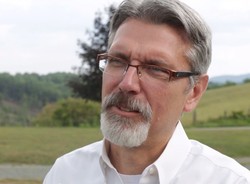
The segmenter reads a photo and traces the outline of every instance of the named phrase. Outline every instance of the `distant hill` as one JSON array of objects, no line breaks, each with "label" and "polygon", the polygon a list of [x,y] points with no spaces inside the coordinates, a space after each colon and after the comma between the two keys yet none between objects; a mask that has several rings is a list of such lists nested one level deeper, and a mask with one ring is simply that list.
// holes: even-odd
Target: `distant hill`
[{"label": "distant hill", "polygon": [[221,84],[223,84],[227,82],[231,82],[239,84],[239,83],[243,83],[245,81],[243,80],[250,79],[250,72],[249,74],[237,75],[224,75],[216,77],[212,77],[210,80],[210,82]]},{"label": "distant hill", "polygon": [[208,120],[226,116],[230,116],[233,112],[241,112],[245,114],[250,114],[250,105],[249,101],[250,97],[250,82],[231,86],[227,86],[219,88],[209,90],[205,93],[197,107],[195,113],[193,112],[189,113],[185,113],[183,116],[182,121],[185,125],[192,124],[192,123],[195,117],[197,122],[202,121],[208,121]]},{"label": "distant hill", "polygon": [[67,85],[67,81],[72,78],[76,74],[68,73],[62,73],[58,72],[45,75],[41,75],[34,73],[30,73],[12,75],[8,73],[0,73],[0,125],[29,125],[31,119],[33,115],[40,111],[45,104],[55,102],[61,99],[66,98],[71,96],[71,90]]}]

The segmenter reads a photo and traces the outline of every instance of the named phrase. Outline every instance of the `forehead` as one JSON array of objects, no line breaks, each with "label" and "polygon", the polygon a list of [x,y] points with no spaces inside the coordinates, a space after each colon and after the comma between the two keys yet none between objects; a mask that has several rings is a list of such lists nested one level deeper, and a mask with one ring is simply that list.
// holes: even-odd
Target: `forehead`
[{"label": "forehead", "polygon": [[109,52],[113,54],[120,53],[127,56],[131,59],[145,60],[146,59],[156,59],[171,62],[181,61],[186,62],[186,57],[185,55],[189,46],[188,42],[183,36],[180,31],[170,26],[163,24],[155,24],[135,19],[128,19],[119,27],[115,35],[112,43],[110,47]]}]

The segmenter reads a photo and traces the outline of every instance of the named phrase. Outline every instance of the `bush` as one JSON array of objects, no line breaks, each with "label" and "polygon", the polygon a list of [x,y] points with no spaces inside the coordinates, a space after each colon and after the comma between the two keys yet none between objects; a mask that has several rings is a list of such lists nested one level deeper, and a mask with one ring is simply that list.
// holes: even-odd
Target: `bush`
[{"label": "bush", "polygon": [[244,112],[242,111],[232,111],[230,115],[228,116],[222,116],[218,118],[209,119],[208,121],[204,122],[200,122],[195,124],[195,126],[200,127],[227,127],[244,126],[250,126],[250,115],[248,114],[244,114]]},{"label": "bush", "polygon": [[96,126],[99,124],[100,108],[100,103],[88,100],[86,100],[78,98],[69,98],[67,99],[61,100],[53,104],[46,105],[42,110],[41,113],[36,116],[33,122],[34,125],[39,126],[65,126],[63,127],[70,126],[78,127],[81,126]]}]

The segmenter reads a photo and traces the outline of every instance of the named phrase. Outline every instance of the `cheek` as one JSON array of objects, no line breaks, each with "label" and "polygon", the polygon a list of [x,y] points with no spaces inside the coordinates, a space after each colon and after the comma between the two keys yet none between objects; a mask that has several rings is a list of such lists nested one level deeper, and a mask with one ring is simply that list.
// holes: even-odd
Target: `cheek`
[{"label": "cheek", "polygon": [[171,86],[154,88],[153,92],[150,96],[150,100],[152,107],[154,117],[153,118],[155,123],[164,121],[165,122],[170,122],[178,120],[181,113],[182,113],[184,101],[184,95],[183,91],[179,90],[176,89],[174,85]]},{"label": "cheek", "polygon": [[108,75],[103,75],[102,84],[102,99],[106,96],[110,94],[115,88],[118,85],[117,82],[118,84],[117,80],[114,79],[114,77],[106,76]]},{"label": "cheek", "polygon": [[164,113],[165,115],[166,113],[168,108],[169,100],[168,101],[169,94],[165,88],[157,86],[156,88],[155,86],[151,88],[148,94],[148,99],[153,111],[154,119],[158,121],[159,120],[160,120]]}]

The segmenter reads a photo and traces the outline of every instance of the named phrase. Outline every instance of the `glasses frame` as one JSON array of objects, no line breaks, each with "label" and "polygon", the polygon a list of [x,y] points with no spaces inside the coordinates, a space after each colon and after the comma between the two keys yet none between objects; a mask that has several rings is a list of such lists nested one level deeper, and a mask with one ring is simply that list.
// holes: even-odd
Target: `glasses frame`
[{"label": "glasses frame", "polygon": [[[102,53],[97,55],[97,62],[99,63],[101,59],[107,59],[108,57],[116,59],[121,61],[127,64],[127,66],[124,72],[126,73],[129,67],[135,67],[137,69],[137,73],[139,77],[143,74],[140,73],[140,70],[138,68],[141,66],[150,66],[157,67],[161,70],[167,72],[165,73],[169,73],[169,77],[168,81],[171,81],[175,79],[178,79],[188,77],[201,75],[200,74],[199,72],[181,71],[177,71],[161,67],[157,66],[158,65],[145,64],[133,65],[129,64],[126,60],[115,56],[113,56],[107,53]],[[99,65],[99,69],[103,72],[105,73],[104,70],[101,69]]]}]

